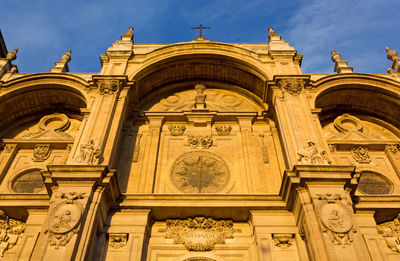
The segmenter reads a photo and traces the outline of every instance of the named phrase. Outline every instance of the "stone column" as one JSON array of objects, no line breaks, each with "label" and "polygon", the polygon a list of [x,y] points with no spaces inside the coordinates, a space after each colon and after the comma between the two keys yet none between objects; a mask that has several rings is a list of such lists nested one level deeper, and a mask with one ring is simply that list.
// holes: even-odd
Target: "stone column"
[{"label": "stone column", "polygon": [[3,180],[8,169],[13,160],[14,159],[18,149],[17,146],[17,144],[6,144],[4,147],[3,151],[0,154],[0,180]]},{"label": "stone column", "polygon": [[316,166],[296,165],[293,170],[285,173],[281,193],[286,202],[293,202],[289,206],[295,214],[297,224],[304,234],[312,261],[313,260],[373,260],[369,252],[353,210],[352,203],[352,196],[356,188],[357,182],[356,176],[354,173],[354,166]]},{"label": "stone column", "polygon": [[246,179],[246,185],[242,187],[246,187],[246,191],[251,193],[255,191],[255,187],[254,176],[253,165],[251,161],[254,150],[252,131],[252,125],[253,119],[252,115],[247,117],[238,117],[238,121],[240,128],[242,140],[243,157],[245,169]]},{"label": "stone column", "polygon": [[46,186],[51,196],[48,214],[42,228],[42,233],[39,238],[40,244],[35,248],[32,256],[33,260],[86,260],[93,248],[97,236],[96,231],[101,230],[108,211],[120,194],[115,172],[109,172],[106,166],[48,165],[48,171],[43,172]]}]

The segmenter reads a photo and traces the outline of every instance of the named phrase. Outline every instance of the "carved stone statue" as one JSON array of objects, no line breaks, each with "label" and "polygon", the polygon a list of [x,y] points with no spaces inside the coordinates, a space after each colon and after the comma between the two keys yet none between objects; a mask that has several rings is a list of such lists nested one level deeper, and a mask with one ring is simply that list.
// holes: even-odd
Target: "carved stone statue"
[{"label": "carved stone statue", "polygon": [[196,109],[205,109],[206,107],[206,102],[205,102],[207,95],[204,94],[205,89],[206,89],[205,85],[201,84],[196,84],[195,86],[195,90],[197,93],[197,94],[195,98],[195,104],[194,104]]},{"label": "carved stone statue", "polygon": [[97,163],[97,159],[99,158],[101,152],[99,147],[97,143],[92,139],[89,139],[88,143],[86,144],[81,144],[79,155],[75,160],[79,163],[85,163],[91,165]]},{"label": "carved stone statue", "polygon": [[329,163],[326,158],[326,153],[325,151],[319,152],[315,145],[315,144],[316,143],[311,140],[307,141],[308,147],[298,152],[297,153],[299,157],[299,161],[303,164],[317,165],[320,164],[329,164]]},{"label": "carved stone statue", "polygon": [[133,27],[129,27],[129,30],[123,35],[121,37],[122,40],[132,40],[133,38],[133,32],[134,28]]},{"label": "carved stone statue", "polygon": [[270,37],[273,36],[277,36],[277,33],[272,29],[274,28],[270,27],[269,26],[268,31]]}]

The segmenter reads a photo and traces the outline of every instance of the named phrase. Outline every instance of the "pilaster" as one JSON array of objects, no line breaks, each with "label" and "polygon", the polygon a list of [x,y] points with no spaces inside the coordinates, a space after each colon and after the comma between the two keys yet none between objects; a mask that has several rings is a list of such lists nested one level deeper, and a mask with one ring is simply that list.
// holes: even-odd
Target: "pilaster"
[{"label": "pilaster", "polygon": [[120,195],[119,189],[115,172],[109,170],[104,166],[54,165],[49,165],[48,170],[42,173],[47,188],[51,197],[48,213],[42,228],[42,232],[38,240],[41,242],[33,251],[32,260],[86,260],[92,251],[97,238],[97,231],[102,229],[107,212]]},{"label": "pilaster", "polygon": [[369,254],[367,246],[363,237],[363,230],[360,230],[359,224],[353,209],[352,195],[353,195],[357,185],[357,176],[354,172],[354,167],[350,166],[296,165],[293,170],[285,173],[281,190],[281,194],[288,205],[293,211],[297,224],[304,234],[312,260],[379,260],[374,258]]}]

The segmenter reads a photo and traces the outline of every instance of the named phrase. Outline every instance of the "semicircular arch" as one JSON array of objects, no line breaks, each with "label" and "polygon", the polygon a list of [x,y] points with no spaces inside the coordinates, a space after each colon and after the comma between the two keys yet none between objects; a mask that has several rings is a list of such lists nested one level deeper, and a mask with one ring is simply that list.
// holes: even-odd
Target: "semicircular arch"
[{"label": "semicircular arch", "polygon": [[72,77],[58,74],[37,74],[35,75],[30,75],[9,81],[2,85],[2,91],[0,95],[0,131],[0,137],[11,130],[18,126],[38,119],[46,114],[50,114],[56,112],[66,113],[79,118],[80,113],[80,109],[86,107],[87,99],[84,89],[89,84],[76,76]]},{"label": "semicircular arch", "polygon": [[323,78],[317,81],[314,85],[314,92],[313,99],[311,103],[314,108],[322,109],[320,117],[321,122],[329,121],[342,114],[349,113],[372,116],[392,124],[398,128],[400,127],[400,83],[383,77],[365,74],[348,74],[344,75],[336,75]]}]

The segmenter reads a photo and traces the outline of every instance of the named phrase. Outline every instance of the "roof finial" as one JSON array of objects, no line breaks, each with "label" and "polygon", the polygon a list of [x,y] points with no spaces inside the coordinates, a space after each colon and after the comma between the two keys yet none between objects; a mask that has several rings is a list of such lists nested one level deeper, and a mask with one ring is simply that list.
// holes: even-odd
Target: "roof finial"
[{"label": "roof finial", "polygon": [[334,63],[335,62],[334,72],[341,73],[352,73],[353,71],[353,67],[350,67],[346,64],[349,62],[345,61],[342,61],[341,59],[341,55],[338,53],[333,49],[331,51],[331,59]]},{"label": "roof finial", "polygon": [[333,49],[331,49],[331,59],[333,62],[337,62],[341,61],[341,55],[338,53]]},{"label": "roof finial", "polygon": [[392,61],[394,62],[397,58],[398,60],[398,55],[397,51],[392,50],[388,47],[385,47],[387,54],[387,58]]},{"label": "roof finial", "polygon": [[71,61],[71,50],[70,48],[67,52],[62,55],[62,57],[61,62],[62,62],[66,63]]},{"label": "roof finial", "polygon": [[6,59],[10,61],[12,61],[16,59],[17,57],[16,55],[18,51],[18,48],[16,48],[12,51],[7,53]]},{"label": "roof finial", "polygon": [[397,79],[399,79],[400,77],[400,59],[398,56],[398,52],[394,50],[392,50],[388,47],[385,47],[387,54],[387,58],[392,61],[392,66],[388,68],[387,67],[387,72],[393,76]]}]

